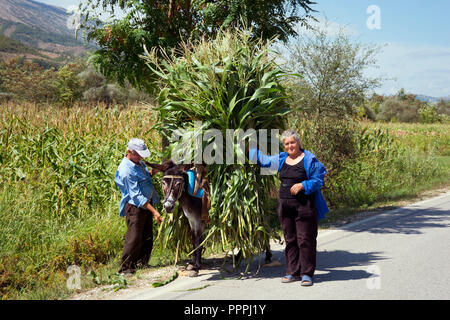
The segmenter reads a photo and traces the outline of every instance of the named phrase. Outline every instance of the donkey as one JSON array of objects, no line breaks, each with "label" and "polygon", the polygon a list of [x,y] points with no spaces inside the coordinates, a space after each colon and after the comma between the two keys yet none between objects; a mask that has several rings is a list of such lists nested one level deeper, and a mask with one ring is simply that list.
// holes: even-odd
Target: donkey
[{"label": "donkey", "polygon": [[188,176],[186,171],[194,166],[186,164],[175,165],[171,160],[163,162],[163,165],[147,163],[146,164],[156,170],[163,172],[163,176],[161,182],[164,197],[163,204],[164,209],[168,213],[172,213],[178,200],[180,206],[190,225],[193,246],[194,250],[192,260],[186,269],[192,271],[190,276],[198,276],[198,271],[201,267],[201,258],[203,247],[200,245],[202,241],[202,235],[205,229],[206,221],[202,219],[202,199],[189,194],[188,189]]},{"label": "donkey", "polygon": [[[190,226],[193,246],[194,250],[192,260],[188,265],[187,270],[192,271],[190,276],[198,276],[198,271],[201,267],[203,246],[199,246],[203,240],[202,237],[207,222],[202,217],[202,207],[205,203],[202,198],[192,196],[188,191],[188,179],[187,170],[191,169],[195,165],[191,164],[182,164],[176,165],[170,160],[169,160],[160,165],[146,162],[146,165],[151,167],[157,171],[163,172],[163,176],[161,182],[164,197],[163,206],[167,213],[173,212],[177,200],[180,206],[188,220]],[[272,254],[268,243],[265,254],[265,263],[271,263]],[[243,250],[239,250],[237,257],[239,262]]]}]

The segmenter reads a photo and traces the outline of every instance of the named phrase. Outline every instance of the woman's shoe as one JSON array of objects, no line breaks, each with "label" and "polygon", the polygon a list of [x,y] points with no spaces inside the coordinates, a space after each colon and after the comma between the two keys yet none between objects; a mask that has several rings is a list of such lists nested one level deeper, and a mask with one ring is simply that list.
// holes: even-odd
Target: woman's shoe
[{"label": "woman's shoe", "polygon": [[313,281],[311,277],[307,275],[303,275],[301,279],[301,286],[311,286],[313,285]]},{"label": "woman's shoe", "polygon": [[299,279],[299,277],[291,275],[287,275],[282,278],[282,283],[288,283],[292,282],[300,280]]}]

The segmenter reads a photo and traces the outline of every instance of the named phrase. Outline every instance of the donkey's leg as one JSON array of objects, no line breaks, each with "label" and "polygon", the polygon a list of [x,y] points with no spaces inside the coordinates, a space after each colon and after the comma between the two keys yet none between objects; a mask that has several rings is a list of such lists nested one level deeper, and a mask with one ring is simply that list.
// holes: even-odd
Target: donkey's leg
[{"label": "donkey's leg", "polygon": [[201,261],[202,249],[203,249],[200,245],[202,241],[202,234],[201,229],[199,230],[195,230],[192,232],[192,236],[193,244],[196,249],[193,254],[193,258],[192,262],[195,270],[197,270],[201,268]]},{"label": "donkey's leg", "polygon": [[[191,260],[188,265],[187,269],[190,270],[196,269],[195,268],[195,264],[196,250],[195,250],[192,255]],[[191,236],[192,248],[195,249],[196,247],[195,234],[194,230],[191,230]]]},{"label": "donkey's leg", "polygon": [[202,260],[203,246],[200,246],[201,242],[203,241],[202,236],[202,232],[201,232],[198,237],[198,246],[196,259],[197,259],[196,263],[200,269],[202,266]]},{"label": "donkey's leg", "polygon": [[187,270],[194,270],[199,269],[201,263],[199,263],[200,259],[198,257],[198,252],[202,253],[201,252],[202,248],[197,248],[201,242],[199,239],[195,230],[191,230],[191,236],[192,248],[194,251],[192,255],[191,261],[188,263]]},{"label": "donkey's leg", "polygon": [[265,252],[265,263],[270,263],[272,260],[272,253],[270,249],[270,245],[268,245]]},{"label": "donkey's leg", "polygon": [[193,247],[195,248],[195,251],[193,252],[193,256],[191,261],[187,267],[186,270],[190,271],[189,275],[190,277],[194,277],[198,276],[199,271],[201,268],[201,261],[202,247],[199,247],[199,246],[201,242],[201,233],[198,233],[194,231],[191,231]]},{"label": "donkey's leg", "polygon": [[201,242],[202,242],[201,238],[204,230],[205,225],[201,220],[201,200],[199,199],[188,196],[183,196],[179,201],[182,206],[184,213],[188,220],[190,225],[192,241],[194,252],[192,257],[192,261],[188,267],[191,270],[198,270],[201,266],[201,254],[202,248],[198,248]]}]

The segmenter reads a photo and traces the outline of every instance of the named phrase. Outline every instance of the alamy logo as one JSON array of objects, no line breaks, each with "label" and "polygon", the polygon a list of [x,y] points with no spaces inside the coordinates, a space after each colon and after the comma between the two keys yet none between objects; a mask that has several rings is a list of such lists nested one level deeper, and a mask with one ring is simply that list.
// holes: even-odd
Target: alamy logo
[{"label": "alamy logo", "polygon": [[[259,150],[260,154],[269,155],[278,155],[280,151],[279,129],[261,129],[257,130],[253,129],[227,129],[223,132],[217,129],[211,129],[203,130],[204,125],[200,122],[196,121],[193,128],[185,129],[178,129],[173,132],[171,139],[173,146],[171,153],[171,158],[174,163],[215,164],[244,164],[248,152],[250,163],[256,164],[256,152],[250,159],[250,150]],[[271,161],[271,168],[261,168],[261,174],[266,175],[275,174],[278,167],[278,161]]]},{"label": "alamy logo", "polygon": [[371,30],[380,30],[381,28],[381,10],[379,6],[375,5],[371,5],[367,8],[366,13],[370,15],[367,20],[366,23],[368,29]]},{"label": "alamy logo", "polygon": [[370,273],[371,275],[367,280],[366,284],[368,289],[371,290],[377,289],[381,289],[381,272],[380,268],[376,265],[372,265],[367,268],[367,273]]},{"label": "alamy logo", "polygon": [[81,15],[78,6],[72,6],[74,5],[70,6],[69,7],[66,12],[69,16],[66,21],[66,25],[68,29],[73,30],[79,30],[81,26]]},{"label": "alamy logo", "polygon": [[67,280],[66,285],[69,290],[77,290],[81,289],[81,268],[76,265],[72,265],[67,268],[66,274],[68,272],[69,276]]}]

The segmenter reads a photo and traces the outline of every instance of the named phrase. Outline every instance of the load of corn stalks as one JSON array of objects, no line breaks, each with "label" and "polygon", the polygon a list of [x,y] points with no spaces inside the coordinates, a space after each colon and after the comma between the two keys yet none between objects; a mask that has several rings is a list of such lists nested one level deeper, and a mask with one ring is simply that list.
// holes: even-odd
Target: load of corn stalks
[{"label": "load of corn stalks", "polygon": [[[282,83],[282,79],[287,75],[277,65],[269,48],[270,43],[252,39],[250,31],[221,31],[214,40],[203,40],[193,43],[185,43],[178,52],[146,52],[147,65],[159,76],[160,93],[158,99],[159,131],[165,133],[170,145],[167,158],[180,142],[171,138],[177,130],[184,130],[184,137],[191,136],[196,141],[196,136],[210,129],[218,130],[225,139],[228,129],[239,130],[258,129],[285,129],[285,115],[290,111]],[[248,159],[242,164],[211,163],[206,165],[211,192],[210,222],[204,236],[204,245],[221,247],[226,253],[235,248],[241,249],[243,258],[249,263],[256,254],[264,251],[268,246],[270,238],[277,236],[269,224],[270,215],[268,201],[268,193],[273,189],[276,179],[275,175],[262,175],[258,166],[249,163]],[[192,252],[191,241],[187,220],[179,210],[165,218],[160,230],[159,238],[164,248],[172,248],[178,254],[182,252]],[[234,140],[232,146],[227,146],[227,151],[233,152],[236,160],[248,146],[241,148],[243,142]],[[215,141],[204,139],[203,146],[214,145]]]}]

